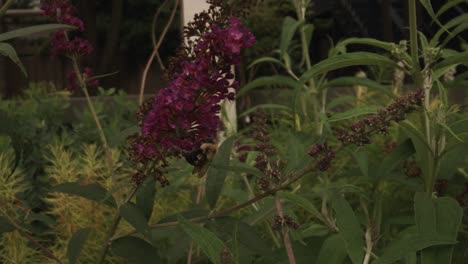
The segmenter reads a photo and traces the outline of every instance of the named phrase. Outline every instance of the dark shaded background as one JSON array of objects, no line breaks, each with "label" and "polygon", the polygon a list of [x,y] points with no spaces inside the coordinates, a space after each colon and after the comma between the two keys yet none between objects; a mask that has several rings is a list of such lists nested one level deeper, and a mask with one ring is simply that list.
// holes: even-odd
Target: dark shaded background
[{"label": "dark shaded background", "polygon": [[[101,85],[107,88],[113,87],[137,94],[143,68],[152,49],[151,36],[151,22],[154,14],[164,0],[80,0],[75,2],[85,23],[86,29],[85,36],[95,45],[95,52],[81,63],[86,66],[92,66],[98,75],[115,72],[112,76],[101,79]],[[407,0],[316,0],[307,17],[316,27],[311,47],[312,61],[319,61],[326,57],[332,44],[348,37],[367,37],[396,42],[403,39],[408,39],[407,20]],[[53,81],[57,87],[65,86],[64,78],[68,67],[67,62],[62,59],[51,60],[48,55],[48,47],[47,38],[32,38],[27,40],[19,40],[14,43],[29,73],[29,79],[25,79],[15,65],[2,58],[0,68],[0,90],[4,96],[8,97],[19,93],[27,86],[29,81]],[[259,44],[246,53],[245,64],[258,57],[269,55],[278,45],[282,21],[285,16],[296,16],[289,0],[250,0],[252,4],[251,13],[246,22],[257,37]],[[2,32],[15,28],[47,22],[42,16],[32,14],[28,15],[8,15],[1,21],[0,28]],[[160,50],[163,61],[167,61],[180,42],[181,19],[178,14],[171,27]],[[434,34],[438,28],[422,8],[418,6],[419,17],[418,21],[420,30],[429,35]],[[161,69],[154,63],[149,79],[148,94],[164,86]],[[467,11],[466,5],[453,9],[441,17],[442,22]],[[170,15],[171,4],[163,9],[158,25],[158,35]],[[462,42],[459,37],[450,44],[452,48],[459,49]],[[438,9],[446,0],[432,0],[434,9]],[[28,0],[21,0],[18,7],[23,8],[28,5]],[[244,83],[254,77],[244,77]],[[345,70],[336,74],[348,74]],[[230,0],[235,2],[244,0]]]}]

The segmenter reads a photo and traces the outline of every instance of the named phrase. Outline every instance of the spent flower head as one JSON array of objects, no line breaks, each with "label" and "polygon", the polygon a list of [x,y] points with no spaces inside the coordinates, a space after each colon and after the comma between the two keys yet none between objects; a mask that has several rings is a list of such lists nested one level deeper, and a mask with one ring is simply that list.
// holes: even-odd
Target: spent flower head
[{"label": "spent flower head", "polygon": [[[53,57],[60,56],[66,56],[74,60],[80,57],[85,57],[89,55],[93,52],[93,47],[89,41],[83,38],[77,36],[71,37],[66,30],[59,30],[54,32],[51,39],[51,53]],[[41,0],[41,8],[44,12],[44,15],[59,23],[73,26],[79,31],[84,32],[84,23],[78,16],[77,8],[72,4],[70,0]],[[93,78],[92,69],[86,67],[83,73],[77,73],[73,71],[67,74],[68,86],[68,90],[75,91],[82,85],[86,85],[91,88],[99,86],[98,80]],[[82,78],[78,78],[78,74],[82,75]]]}]

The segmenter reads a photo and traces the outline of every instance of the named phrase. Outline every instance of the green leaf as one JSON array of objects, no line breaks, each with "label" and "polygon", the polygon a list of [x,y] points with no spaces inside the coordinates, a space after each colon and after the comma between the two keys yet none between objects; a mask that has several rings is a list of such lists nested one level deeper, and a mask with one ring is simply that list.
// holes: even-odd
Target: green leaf
[{"label": "green leaf", "polygon": [[5,217],[4,216],[0,216],[0,235],[4,233],[11,232],[15,230],[16,229],[14,225]]},{"label": "green leaf", "polygon": [[400,164],[406,160],[415,153],[415,150],[412,142],[409,138],[399,145],[387,156],[385,158],[380,165],[377,172],[377,177],[382,177],[388,174]]},{"label": "green leaf", "polygon": [[359,106],[361,107],[356,107],[341,113],[338,113],[333,115],[329,118],[329,122],[335,122],[349,119],[365,115],[373,114],[377,114],[378,110],[382,108],[378,106]]},{"label": "green leaf", "polygon": [[461,3],[465,2],[465,0],[448,0],[446,4],[445,4],[437,11],[436,16],[439,17],[448,10],[452,8]]},{"label": "green leaf", "polygon": [[265,62],[277,64],[285,68],[285,65],[278,59],[271,57],[265,57],[254,60],[248,67],[249,68],[250,68],[260,63],[265,63]]},{"label": "green leaf", "polygon": [[324,87],[347,87],[345,88],[351,87],[355,85],[359,85],[367,87],[368,89],[375,90],[379,92],[383,92],[391,98],[395,98],[395,96],[392,92],[390,86],[383,85],[378,82],[366,78],[354,77],[340,77],[335,79],[334,79],[324,84]]},{"label": "green leaf", "polygon": [[156,190],[156,185],[155,181],[153,177],[149,177],[143,184],[139,189],[136,194],[136,206],[138,207],[145,217],[147,221],[149,221],[152,214],[154,205]]},{"label": "green leaf", "polygon": [[229,165],[230,166],[222,166],[218,164],[210,164],[211,167],[221,170],[226,170],[231,172],[240,173],[246,173],[251,174],[257,176],[261,176],[264,174],[256,168],[250,165],[238,161],[232,160]]},{"label": "green leaf", "polygon": [[443,60],[434,66],[434,77],[438,77],[437,78],[441,76],[445,73],[448,68],[451,68],[456,66],[460,64],[467,63],[468,61],[468,51],[457,54],[456,56],[451,56]]},{"label": "green leaf", "polygon": [[330,101],[327,105],[327,110],[330,110],[338,106],[345,104],[352,104],[356,102],[356,97],[354,96],[340,96]]},{"label": "green leaf", "polygon": [[[445,47],[452,39],[456,37],[464,31],[468,29],[468,22],[465,21],[465,23],[459,25],[455,28],[453,30],[444,40],[441,45],[443,47]],[[466,66],[466,63],[465,64]]]},{"label": "green leaf", "polygon": [[33,34],[50,32],[51,31],[66,29],[74,29],[74,27],[69,25],[59,24],[47,24],[45,25],[39,25],[27,27],[15,30],[0,34],[0,42],[1,42],[15,38],[29,36]]},{"label": "green leaf", "polygon": [[308,155],[304,155],[312,144],[315,143],[313,138],[308,133],[298,132],[291,132],[285,139],[286,146],[285,155],[285,160],[287,165],[284,169],[283,173],[287,174],[297,172],[295,171],[301,170],[309,164],[310,164],[313,158]]},{"label": "green leaf", "polygon": [[77,182],[69,182],[71,183],[66,183],[58,185],[54,187],[49,191],[54,192],[59,192],[79,196],[96,202],[105,204],[116,208],[116,203],[112,196],[108,195],[108,191],[99,185],[95,184],[82,185]]},{"label": "green leaf", "polygon": [[270,109],[283,110],[288,112],[292,112],[291,108],[283,105],[277,104],[261,104],[256,106],[255,106],[244,112],[239,115],[241,117],[247,115],[256,111],[259,109]]},{"label": "green leaf", "polygon": [[[454,240],[431,234],[411,234],[411,235],[395,241],[385,248],[383,254],[376,260],[371,264],[388,264],[396,262],[406,257],[414,252],[430,247],[438,245],[451,245],[457,242]],[[440,262],[443,263],[450,263],[448,262]]]},{"label": "green leaf", "polygon": [[293,18],[288,16],[284,19],[283,23],[281,36],[280,43],[280,52],[282,59],[285,54],[286,54],[291,41],[294,35],[298,28],[301,24],[301,21],[298,21]]},{"label": "green leaf", "polygon": [[463,167],[465,163],[465,160],[468,155],[468,143],[461,143],[457,140],[456,144],[452,147],[446,151],[440,159],[438,173],[438,178],[447,179],[451,179],[456,173],[458,168]]},{"label": "green leaf", "polygon": [[159,256],[156,249],[151,244],[144,240],[140,238],[131,236],[125,236],[127,237],[120,238],[112,242],[111,247],[112,252],[116,255],[121,257],[127,260],[133,264],[145,264],[164,263]]},{"label": "green leaf", "polygon": [[437,77],[437,79],[435,79],[435,83],[437,87],[439,92],[439,96],[441,104],[441,108],[442,106],[444,109],[448,108],[449,105],[447,93],[446,89],[440,80],[439,81]]},{"label": "green leaf", "polygon": [[21,70],[26,77],[28,76],[25,68],[18,56],[14,48],[10,44],[6,43],[1,43],[0,41],[0,54],[10,58]]},{"label": "green leaf", "polygon": [[217,218],[209,222],[207,228],[217,233],[221,237],[228,237],[233,240],[243,245],[248,248],[252,251],[260,255],[267,255],[271,254],[272,250],[270,249],[270,245],[263,240],[254,227],[236,218],[232,217],[223,217],[221,218]]},{"label": "green leaf", "polygon": [[337,225],[339,229],[339,233],[345,242],[347,252],[353,264],[361,264],[363,260],[364,256],[363,248],[365,247],[364,242],[364,234],[360,226],[360,224],[353,210],[347,201],[340,195],[336,194],[333,198],[333,207],[336,215]]},{"label": "green leaf", "polygon": [[190,236],[193,241],[198,245],[203,252],[213,263],[217,264],[221,264],[221,254],[225,247],[223,242],[214,234],[210,231],[198,225],[188,221],[180,215],[179,217],[179,224],[185,233]]},{"label": "green leaf", "polygon": [[82,228],[84,229],[80,229],[74,233],[68,244],[67,253],[69,263],[72,264],[76,263],[81,253],[82,249],[92,230],[92,228]]},{"label": "green leaf", "polygon": [[432,156],[429,160],[428,153],[432,153],[431,149],[428,145],[422,132],[417,129],[412,123],[405,119],[400,125],[406,135],[410,137],[411,140],[416,151],[416,154],[418,158],[420,166],[424,172],[424,175],[427,175],[427,167],[430,162],[432,162]]},{"label": "green leaf", "polygon": [[394,68],[398,66],[394,61],[384,56],[368,52],[356,52],[352,53],[347,53],[334,56],[330,58],[324,60],[314,65],[311,69],[306,72],[301,76],[300,80],[304,83],[308,81],[316,76],[327,72],[346,67],[355,66],[372,65],[386,67],[390,67]]},{"label": "green leaf", "polygon": [[337,234],[334,234],[327,238],[323,243],[320,250],[319,254],[315,263],[318,264],[343,264],[347,256],[347,252],[346,249],[345,244],[341,236]]},{"label": "green leaf", "polygon": [[390,42],[386,42],[375,39],[369,38],[348,38],[338,43],[335,48],[337,50],[346,50],[347,45],[352,45],[357,44],[371,46],[383,49],[387,51],[391,52],[395,44]]},{"label": "green leaf", "polygon": [[310,46],[312,38],[315,28],[316,27],[312,24],[305,24],[302,30],[304,31],[306,38],[306,42],[308,46]]},{"label": "green leaf", "polygon": [[300,90],[304,87],[302,86],[304,85],[288,76],[276,75],[274,76],[260,77],[242,87],[237,94],[238,98],[244,95],[251,90],[256,88],[265,86],[288,87],[292,88],[296,90],[298,89]]},{"label": "green leaf", "polygon": [[[437,31],[434,35],[429,44],[431,47],[435,47],[439,41],[439,40],[443,34],[447,32],[447,30],[445,29],[451,29],[457,27],[466,23],[466,19],[468,18],[468,14],[463,14],[452,19],[444,25],[445,28],[442,28]],[[453,36],[453,32],[451,35]],[[450,38],[450,34],[449,37],[447,38]]]},{"label": "green leaf", "polygon": [[458,120],[450,124],[450,127],[454,134],[459,135],[468,132],[468,119],[460,119],[462,120]]},{"label": "green leaf", "polygon": [[[416,225],[420,234],[430,234],[444,237],[455,242],[456,240],[463,216],[463,210],[459,205],[457,201],[450,197],[434,198],[430,197],[425,193],[416,193],[414,200],[415,219]],[[422,252],[422,264],[452,263],[453,246],[440,246],[428,248]]]},{"label": "green leaf", "polygon": [[430,16],[433,20],[435,22],[442,28],[447,31],[449,31],[448,30],[439,20],[433,9],[431,2],[431,0],[420,0],[421,3],[424,7]]},{"label": "green leaf", "polygon": [[354,154],[354,157],[362,172],[364,177],[368,177],[369,175],[369,161],[368,152],[364,150],[362,150]]},{"label": "green leaf", "polygon": [[304,209],[315,217],[321,220],[323,220],[323,218],[321,214],[312,202],[303,197],[298,195],[291,192],[280,192],[280,197],[294,204],[295,205],[300,207]]},{"label": "green leaf", "polygon": [[130,202],[126,203],[119,207],[120,215],[129,223],[140,233],[146,235],[148,234],[149,228],[147,223],[147,219],[142,211],[134,204]]},{"label": "green leaf", "polygon": [[[223,188],[224,184],[228,171],[224,169],[218,169],[214,167],[210,167],[207,172],[206,187],[206,192],[207,200],[212,209],[214,208],[220,195]],[[217,152],[212,162],[215,165],[228,167],[230,159],[232,148],[234,141],[235,137],[229,137],[222,143]]]}]

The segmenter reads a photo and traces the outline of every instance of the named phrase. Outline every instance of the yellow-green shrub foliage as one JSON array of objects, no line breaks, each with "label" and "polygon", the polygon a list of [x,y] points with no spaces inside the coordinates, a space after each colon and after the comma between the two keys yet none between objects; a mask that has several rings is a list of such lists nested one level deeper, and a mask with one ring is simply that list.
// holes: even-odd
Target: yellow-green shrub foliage
[{"label": "yellow-green shrub foliage", "polygon": [[[24,191],[24,187],[21,181],[21,171],[16,169],[12,175],[15,154],[14,156],[12,149],[4,152],[0,152],[0,202],[1,214],[5,214],[10,218],[17,220],[19,211],[24,210],[22,204],[16,197],[17,193]],[[22,236],[18,231],[12,231],[14,232],[4,233],[0,238],[0,263],[13,263],[17,264],[24,263],[39,263],[43,258],[36,250],[28,246],[28,240]]]},{"label": "yellow-green shrub foliage", "polygon": [[[67,246],[69,241],[75,232],[82,228],[94,228],[84,247],[79,259],[79,263],[93,263],[96,259],[99,250],[102,246],[106,230],[108,230],[116,209],[80,197],[67,194],[54,192],[49,197],[47,201],[50,206],[49,214],[53,215],[56,219],[56,224],[53,228],[53,234],[56,238],[56,242],[51,250],[61,259],[66,259]],[[78,153],[68,149],[60,144],[49,145],[50,156],[48,158],[50,165],[46,167],[46,172],[54,185],[72,182],[78,182],[81,184],[92,184],[96,183],[108,189],[115,188],[123,192],[129,188],[120,188],[117,186],[112,186],[109,170],[101,149],[97,148],[96,145],[84,145]],[[114,151],[114,176],[117,180],[114,181],[118,183],[119,173],[125,173],[121,171],[121,166],[118,162],[118,154]],[[110,263],[118,263],[117,259],[110,257],[106,259]],[[129,186],[129,180],[127,180],[127,186]]]}]

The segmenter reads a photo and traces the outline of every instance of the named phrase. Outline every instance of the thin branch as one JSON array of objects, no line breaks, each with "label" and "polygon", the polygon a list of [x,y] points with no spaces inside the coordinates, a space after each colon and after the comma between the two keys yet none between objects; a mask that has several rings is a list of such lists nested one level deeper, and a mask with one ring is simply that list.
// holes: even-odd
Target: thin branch
[{"label": "thin branch", "polygon": [[[141,81],[139,100],[139,101],[140,106],[143,102],[144,98],[144,93],[146,85],[148,73],[150,69],[154,59],[157,55],[160,63],[162,65],[162,61],[160,60],[158,52],[161,45],[167,32],[175,17],[177,9],[179,5],[180,0],[174,0],[176,1],[172,10],[171,15],[168,21],[165,26],[163,31],[160,36],[157,43],[156,44],[153,49],[153,51],[149,58],[145,67]],[[164,4],[163,2],[163,4],[158,11],[161,9]]]},{"label": "thin branch", "polygon": [[5,218],[15,227],[20,234],[26,238],[33,244],[39,248],[43,253],[44,255],[53,260],[57,263],[62,264],[64,263],[48,249],[42,245],[32,236],[27,232],[22,230],[24,229],[20,226],[20,225],[16,223],[14,219],[13,219],[9,216],[1,209],[0,210],[0,211]]},{"label": "thin branch", "polygon": [[0,18],[3,17],[3,16],[7,11],[13,3],[15,3],[16,0],[7,0],[7,1],[0,9]]},{"label": "thin branch", "polygon": [[[281,185],[273,189],[267,191],[245,202],[227,209],[217,212],[212,213],[211,215],[192,218],[188,220],[194,223],[225,216],[244,208],[261,200],[269,196],[273,195],[279,191],[286,189],[292,184],[299,180],[304,176],[313,171],[314,167],[308,167],[300,173]],[[151,225],[150,224],[150,228],[156,229],[157,228],[177,226],[179,224],[178,221],[171,221],[173,222],[168,222]],[[110,240],[115,240],[119,238],[138,233],[134,230],[124,235],[116,236]]]},{"label": "thin branch", "polygon": [[[116,231],[121,220],[120,210],[118,208],[117,210],[114,219],[104,241],[104,244],[102,248],[97,262],[96,263],[100,264],[104,262],[106,256],[110,245],[113,240],[111,239],[114,235]],[[131,200],[132,198],[136,193],[138,189],[138,186],[135,186],[125,200],[123,204],[125,204]]]},{"label": "thin branch", "polygon": [[168,4],[170,0],[165,0],[158,8],[153,18],[152,23],[152,31],[151,29],[152,35],[151,34],[152,39],[153,47],[155,47],[157,43],[156,38],[156,33],[157,21],[161,12],[162,12],[163,8]]},{"label": "thin branch", "polygon": [[[292,264],[296,264],[296,261],[292,245],[287,227],[286,227],[282,225],[281,227],[281,231],[283,236],[283,242],[286,249],[287,254],[289,263]],[[283,207],[281,203],[281,200],[278,194],[276,192],[275,197],[275,204],[278,215],[281,219],[284,219]]]}]

